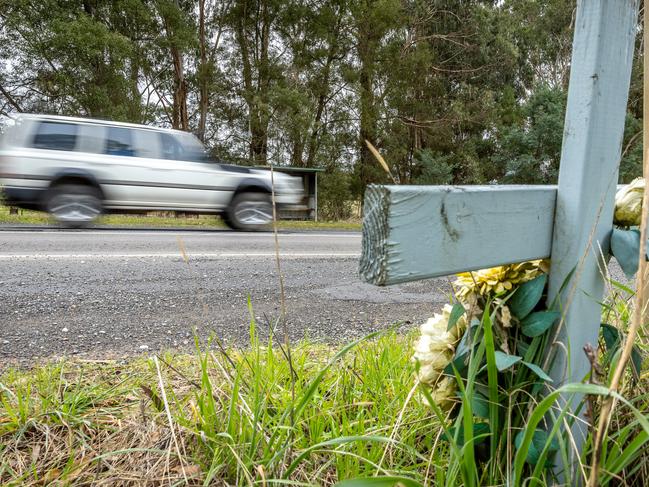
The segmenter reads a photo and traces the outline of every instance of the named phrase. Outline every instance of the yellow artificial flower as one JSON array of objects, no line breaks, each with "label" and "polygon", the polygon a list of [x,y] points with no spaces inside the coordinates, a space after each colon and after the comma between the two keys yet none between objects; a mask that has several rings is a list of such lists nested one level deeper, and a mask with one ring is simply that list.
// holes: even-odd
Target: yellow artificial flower
[{"label": "yellow artificial flower", "polygon": [[457,293],[458,297],[464,299],[470,294],[474,293],[484,296],[501,293],[505,291],[510,291],[516,286],[535,278],[547,269],[547,262],[540,260],[502,266],[479,270],[474,272],[459,273],[455,284],[458,288]]},{"label": "yellow artificial flower", "polygon": [[635,179],[629,184],[620,189],[616,194],[615,199],[614,224],[622,226],[636,226],[640,225],[642,209],[642,204],[645,187],[645,182],[644,178],[640,177]]}]

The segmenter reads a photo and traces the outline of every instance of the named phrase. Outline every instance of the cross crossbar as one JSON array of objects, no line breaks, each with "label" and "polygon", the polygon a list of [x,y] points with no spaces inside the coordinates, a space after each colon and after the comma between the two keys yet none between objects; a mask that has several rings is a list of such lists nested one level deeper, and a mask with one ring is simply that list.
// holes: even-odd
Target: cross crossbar
[{"label": "cross crossbar", "polygon": [[366,191],[360,272],[365,281],[378,285],[386,285],[441,276],[516,262],[549,257],[552,245],[553,220],[557,191],[556,186],[370,186]]}]

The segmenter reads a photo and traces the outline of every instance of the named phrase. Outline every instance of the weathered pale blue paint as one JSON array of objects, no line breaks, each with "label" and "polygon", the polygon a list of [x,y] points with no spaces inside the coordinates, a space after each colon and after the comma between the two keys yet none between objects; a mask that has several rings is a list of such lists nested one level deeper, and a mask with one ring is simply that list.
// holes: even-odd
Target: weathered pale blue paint
[{"label": "weathered pale blue paint", "polygon": [[601,315],[600,302],[604,292],[604,280],[598,267],[600,251],[607,253],[612,225],[614,198],[617,182],[636,31],[638,5],[636,0],[580,0],[577,6],[571,68],[556,208],[549,292],[550,301],[556,296],[570,272],[578,265],[574,276],[560,298],[565,311],[565,320],[559,331],[558,340],[571,350],[569,360],[559,348],[550,372],[557,386],[564,382],[580,381],[589,373],[590,365],[582,349],[587,343],[597,347]]},{"label": "weathered pale blue paint", "polygon": [[372,186],[367,189],[364,210],[362,253],[360,263],[360,275],[368,282],[379,285],[386,285],[446,275],[515,262],[548,257],[551,251],[553,218],[557,188],[553,186]]},{"label": "weathered pale blue paint", "polygon": [[[565,382],[578,382],[588,376],[590,365],[583,352],[585,344],[597,345],[604,283],[598,263],[599,257],[608,252],[613,212],[635,38],[638,0],[579,0],[577,6],[567,109],[558,190],[547,187],[403,187],[389,186],[369,187],[366,196],[360,274],[366,281],[382,285],[409,281],[548,256],[552,258],[549,293],[550,303],[558,295],[564,318],[555,337],[564,345],[553,348],[560,351],[553,359],[551,371],[555,387]],[[585,430],[576,427],[574,441],[580,447]],[[560,289],[574,268],[575,272],[559,296]],[[573,406],[581,399],[573,397]]]}]

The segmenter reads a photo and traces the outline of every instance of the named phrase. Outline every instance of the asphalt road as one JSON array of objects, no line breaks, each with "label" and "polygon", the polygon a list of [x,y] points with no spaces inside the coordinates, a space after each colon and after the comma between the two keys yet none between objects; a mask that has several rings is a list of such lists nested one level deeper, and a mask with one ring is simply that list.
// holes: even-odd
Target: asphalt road
[{"label": "asphalt road", "polygon": [[[195,331],[203,340],[212,334],[227,343],[247,344],[250,324],[249,299],[261,336],[269,336],[269,323],[278,317],[280,306],[279,280],[276,266],[273,234],[264,233],[238,233],[221,230],[137,230],[115,229],[61,230],[55,228],[5,227],[0,231],[0,362],[28,361],[65,355],[93,358],[113,358],[168,349],[192,349]],[[357,276],[357,263],[360,252],[360,234],[355,232],[282,232],[279,238],[282,272],[284,276],[288,324],[293,338],[340,342],[401,323],[400,327],[414,327],[448,301],[450,289],[447,279],[430,280],[387,288],[377,288],[360,282]]]}]

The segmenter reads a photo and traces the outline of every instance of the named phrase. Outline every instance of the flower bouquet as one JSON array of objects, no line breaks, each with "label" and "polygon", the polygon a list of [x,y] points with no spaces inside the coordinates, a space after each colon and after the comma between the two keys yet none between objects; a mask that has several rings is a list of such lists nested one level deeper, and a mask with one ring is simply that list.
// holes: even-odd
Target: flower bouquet
[{"label": "flower bouquet", "polygon": [[[434,409],[443,423],[450,419],[457,419],[445,434],[447,440],[462,443],[465,432],[461,425],[466,408],[470,408],[476,445],[490,444],[492,448],[504,448],[504,439],[495,429],[502,428],[523,433],[527,412],[544,394],[544,386],[552,381],[545,369],[545,349],[551,330],[560,317],[560,312],[548,308],[545,303],[548,261],[538,260],[459,274],[454,284],[456,303],[447,305],[420,327],[421,334],[414,346],[413,358],[423,401]],[[557,447],[555,439],[550,439],[544,429],[534,432],[534,443],[538,446],[529,450],[527,461],[531,464],[546,460]]]}]

